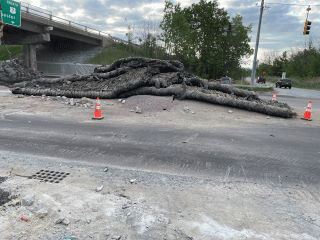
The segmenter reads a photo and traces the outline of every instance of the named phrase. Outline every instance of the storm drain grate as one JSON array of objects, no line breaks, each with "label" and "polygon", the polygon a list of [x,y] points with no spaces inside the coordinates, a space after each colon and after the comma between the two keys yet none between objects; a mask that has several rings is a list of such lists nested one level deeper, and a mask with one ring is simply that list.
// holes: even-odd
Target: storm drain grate
[{"label": "storm drain grate", "polygon": [[71,173],[61,172],[60,172],[45,170],[40,170],[40,171],[33,175],[32,176],[31,178],[40,180],[41,181],[53,183],[58,183],[61,181]]}]

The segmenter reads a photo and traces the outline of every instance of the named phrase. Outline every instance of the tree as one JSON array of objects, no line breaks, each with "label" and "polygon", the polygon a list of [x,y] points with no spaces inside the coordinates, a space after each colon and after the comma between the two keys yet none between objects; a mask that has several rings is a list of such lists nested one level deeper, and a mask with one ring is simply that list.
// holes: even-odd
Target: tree
[{"label": "tree", "polygon": [[248,34],[251,30],[251,26],[245,27],[242,22],[242,17],[238,15],[231,19],[223,8],[219,8],[216,0],[208,2],[205,0],[200,0],[200,2],[189,7],[182,9],[179,3],[175,6],[170,0],[166,0],[163,19],[160,26],[163,31],[162,37],[164,38],[166,50],[184,63],[187,69],[205,78],[217,78],[235,71],[240,68],[241,58],[243,56],[252,54],[253,52],[249,45],[249,39]]}]

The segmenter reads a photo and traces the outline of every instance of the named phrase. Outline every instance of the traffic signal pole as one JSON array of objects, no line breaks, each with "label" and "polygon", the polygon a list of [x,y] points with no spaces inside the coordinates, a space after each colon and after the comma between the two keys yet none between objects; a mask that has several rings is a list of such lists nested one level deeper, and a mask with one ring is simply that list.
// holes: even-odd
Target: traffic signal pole
[{"label": "traffic signal pole", "polygon": [[264,0],[262,0],[261,3],[260,15],[258,29],[256,43],[254,55],[253,66],[251,80],[251,85],[254,85],[255,78],[257,65],[257,56],[259,43],[260,33],[262,18],[264,7]]},{"label": "traffic signal pole", "polygon": [[308,20],[309,12],[311,9],[309,4],[309,7],[307,9],[307,15],[304,25],[304,29],[303,34],[305,35],[309,35],[311,27],[310,24],[311,26],[311,21]]}]

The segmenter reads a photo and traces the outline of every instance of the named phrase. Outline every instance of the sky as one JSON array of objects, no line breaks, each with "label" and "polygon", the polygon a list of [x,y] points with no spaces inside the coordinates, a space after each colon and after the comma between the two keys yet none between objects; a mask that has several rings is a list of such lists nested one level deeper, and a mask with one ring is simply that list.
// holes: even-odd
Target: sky
[{"label": "sky", "polygon": [[[165,0],[121,0],[117,1],[105,0],[24,0],[24,2],[51,11],[53,15],[73,21],[105,32],[115,37],[127,40],[126,34],[129,25],[133,28],[134,37],[139,38],[149,25],[150,30],[159,33],[161,30],[156,26],[162,21]],[[315,47],[320,47],[319,41],[320,39],[320,0],[265,0],[265,8],[263,14],[258,55],[259,63],[266,62],[271,59],[282,54],[283,51],[288,51],[289,54],[304,48],[311,39]],[[247,26],[252,25],[252,31],[249,36],[251,40],[250,45],[253,49],[255,47],[259,20],[261,0],[218,0],[219,7],[225,9],[231,17],[240,14],[243,18],[243,23]],[[303,35],[303,29],[307,14],[306,8],[311,4],[311,9],[308,19],[312,22],[309,36]],[[187,7],[194,3],[198,3],[200,0],[171,0],[175,4],[179,2],[182,7]],[[243,60],[243,67],[252,67],[253,55],[249,58]]]}]

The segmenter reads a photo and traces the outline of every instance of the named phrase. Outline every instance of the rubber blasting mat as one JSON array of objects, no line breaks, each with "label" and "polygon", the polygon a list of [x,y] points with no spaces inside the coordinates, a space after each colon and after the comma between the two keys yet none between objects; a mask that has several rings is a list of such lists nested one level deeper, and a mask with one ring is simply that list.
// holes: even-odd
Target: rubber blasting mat
[{"label": "rubber blasting mat", "polygon": [[31,178],[35,179],[39,179],[41,181],[53,183],[58,183],[61,181],[71,173],[61,172],[60,172],[45,170],[40,170],[40,171],[33,175],[32,176]]}]

